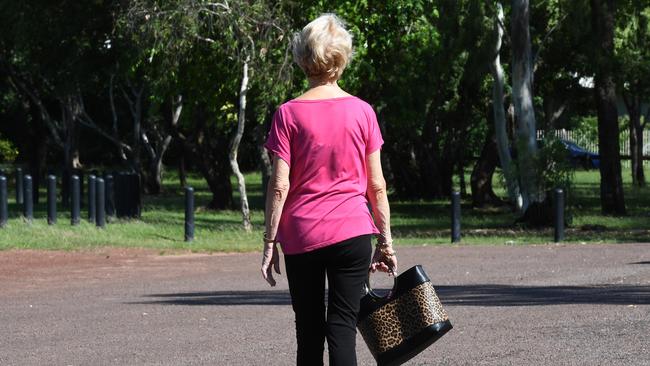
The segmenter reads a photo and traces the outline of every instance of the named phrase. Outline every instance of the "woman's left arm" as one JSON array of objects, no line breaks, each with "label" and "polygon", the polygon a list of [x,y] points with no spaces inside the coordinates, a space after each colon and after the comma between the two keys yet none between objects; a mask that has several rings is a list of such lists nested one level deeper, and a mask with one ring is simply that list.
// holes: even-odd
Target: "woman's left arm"
[{"label": "woman's left arm", "polygon": [[273,276],[273,268],[276,273],[280,274],[279,254],[277,248],[276,236],[284,204],[286,200],[289,190],[289,173],[290,169],[287,163],[276,155],[273,157],[273,166],[272,173],[267,188],[267,193],[265,211],[265,226],[263,260],[261,270],[263,277],[271,286],[275,286],[276,282]]}]

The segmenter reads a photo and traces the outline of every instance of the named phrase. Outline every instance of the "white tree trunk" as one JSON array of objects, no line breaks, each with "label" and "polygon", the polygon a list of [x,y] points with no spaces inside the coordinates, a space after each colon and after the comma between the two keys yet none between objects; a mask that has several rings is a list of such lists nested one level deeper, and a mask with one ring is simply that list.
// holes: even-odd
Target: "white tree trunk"
[{"label": "white tree trunk", "polygon": [[507,125],[504,107],[504,95],[503,91],[505,83],[505,75],[500,60],[500,53],[504,31],[503,27],[504,21],[504,14],[502,4],[497,2],[497,19],[495,19],[495,30],[497,37],[494,52],[494,59],[491,65],[491,71],[494,79],[493,90],[493,112],[498,153],[503,173],[505,178],[507,191],[509,200],[515,204],[519,202],[519,186],[513,165],[509,147],[509,141],[507,131]]},{"label": "white tree trunk", "polygon": [[246,191],[246,187],[244,175],[240,171],[237,159],[238,149],[240,143],[244,132],[245,122],[246,100],[246,96],[248,89],[248,60],[245,60],[243,66],[243,73],[240,90],[239,101],[238,123],[236,132],[231,142],[229,156],[230,163],[233,173],[236,175],[241,199],[241,210],[244,229],[249,233],[252,229],[250,218],[250,214]]},{"label": "white tree trunk", "polygon": [[533,106],[533,92],[532,57],[529,24],[529,0],[512,0],[512,25],[511,32],[513,59],[512,68],[513,103],[515,108],[516,126],[516,142],[519,178],[520,178],[520,189],[522,196],[522,210],[525,211],[531,203],[543,201],[543,193],[540,188],[539,174],[537,167],[536,121]]}]

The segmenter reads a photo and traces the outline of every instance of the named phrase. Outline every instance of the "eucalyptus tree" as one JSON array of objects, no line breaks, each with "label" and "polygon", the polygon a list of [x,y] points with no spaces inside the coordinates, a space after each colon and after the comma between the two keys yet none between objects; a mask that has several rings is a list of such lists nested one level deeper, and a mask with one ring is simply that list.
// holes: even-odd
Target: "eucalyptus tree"
[{"label": "eucalyptus tree", "polygon": [[[139,29],[150,36],[144,40],[151,60],[158,58],[177,60],[172,63],[166,62],[170,74],[175,75],[172,87],[178,88],[176,95],[184,94],[183,99],[190,116],[180,123],[177,136],[194,156],[213,193],[213,199],[210,206],[216,208],[226,208],[232,204],[231,172],[237,177],[244,228],[249,231],[251,226],[244,177],[239,167],[238,154],[247,118],[247,94],[258,79],[262,81],[281,73],[281,65],[277,59],[284,55],[287,47],[286,25],[281,4],[265,1],[231,1],[213,2],[194,0],[159,2],[142,0],[129,3],[126,13],[127,22],[135,35]],[[257,101],[263,103],[266,92],[257,92]],[[267,81],[257,84],[263,88],[271,84]]]},{"label": "eucalyptus tree", "polygon": [[535,113],[533,105],[533,64],[531,40],[529,23],[530,9],[528,0],[513,0],[511,13],[512,66],[512,88],[513,100],[516,122],[516,142],[519,178],[520,183],[519,187],[522,200],[521,210],[526,211],[531,204],[541,202],[544,198],[544,192],[540,192],[540,173],[536,166],[536,161],[538,157],[536,135],[537,131]]}]

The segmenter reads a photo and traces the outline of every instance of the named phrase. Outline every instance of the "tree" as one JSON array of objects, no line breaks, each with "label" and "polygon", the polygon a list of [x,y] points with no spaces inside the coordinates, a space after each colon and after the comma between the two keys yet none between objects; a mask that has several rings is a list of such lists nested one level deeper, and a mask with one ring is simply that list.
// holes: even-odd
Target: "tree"
[{"label": "tree", "polygon": [[[213,194],[211,208],[228,208],[232,203],[231,172],[236,176],[240,195],[243,224],[246,231],[251,228],[244,176],[239,167],[238,155],[247,119],[247,95],[252,86],[256,86],[256,81],[274,77],[282,72],[278,57],[287,49],[286,25],[281,6],[264,0],[254,1],[209,2],[197,0],[188,0],[177,2],[156,2],[144,0],[130,3],[124,14],[126,29],[130,36],[142,39],[142,47],[148,51],[150,64],[153,59],[162,59],[161,63],[167,66],[168,73],[176,76],[167,78],[166,90],[177,90],[171,95],[182,95],[191,116],[186,124],[175,122],[179,126],[176,136],[183,143],[185,151],[192,152]],[[257,91],[256,100],[266,106],[266,93]],[[257,86],[268,87],[270,82],[260,82]],[[152,160],[159,161],[151,150]],[[234,74],[233,69],[242,71]]]},{"label": "tree", "polygon": [[512,0],[512,19],[511,28],[512,50],[513,57],[512,66],[513,101],[517,128],[516,127],[517,168],[519,173],[520,191],[522,198],[522,210],[526,211],[532,203],[538,203],[542,201],[544,192],[540,192],[540,175],[536,166],[537,155],[536,126],[535,114],[533,104],[533,67],[532,50],[529,26],[529,18],[530,12],[528,0]]},{"label": "tree", "polygon": [[504,97],[505,75],[500,59],[500,55],[504,30],[505,19],[501,3],[497,2],[494,24],[494,30],[496,37],[493,60],[490,69],[494,80],[492,96],[493,103],[492,107],[494,124],[495,138],[499,159],[506,183],[506,188],[510,202],[517,202],[520,195],[519,190],[519,182],[515,173],[510,150],[510,145],[507,130],[507,126],[506,115],[504,107],[505,102]]},{"label": "tree", "polygon": [[616,91],[614,57],[615,4],[613,0],[591,0],[592,28],[595,36],[594,41],[595,84],[594,93],[595,102],[597,107],[598,123],[598,135],[600,158],[600,169],[601,179],[600,190],[602,213],[621,215],[626,213],[621,173],[619,138],[618,113],[616,103]]},{"label": "tree", "polygon": [[[96,75],[111,62],[104,43],[112,27],[111,15],[102,2],[85,3],[69,2],[61,4],[38,0],[15,2],[2,2],[0,14],[0,69],[25,107],[26,114],[34,124],[36,134],[31,137],[40,139],[43,144],[32,144],[36,149],[30,158],[35,186],[38,186],[38,179],[44,172],[44,162],[48,147],[53,147],[63,155],[63,170],[69,175],[73,169],[81,167],[79,148],[80,124],[86,119],[85,98],[95,87]],[[68,19],[78,19],[69,23]]]},{"label": "tree", "polygon": [[650,41],[650,7],[637,1],[625,1],[620,3],[620,8],[615,35],[615,53],[619,68],[617,85],[626,107],[629,119],[631,172],[633,185],[645,186],[645,178],[643,166],[643,132],[648,122],[647,118],[641,123],[642,101],[649,100],[650,90],[650,50],[647,46]]}]

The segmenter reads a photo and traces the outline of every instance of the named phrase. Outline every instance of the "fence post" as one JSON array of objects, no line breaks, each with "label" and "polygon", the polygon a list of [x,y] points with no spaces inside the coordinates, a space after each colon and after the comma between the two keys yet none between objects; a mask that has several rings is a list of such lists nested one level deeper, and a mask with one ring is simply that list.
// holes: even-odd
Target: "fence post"
[{"label": "fence post", "polygon": [[76,175],[72,175],[71,180],[71,225],[75,226],[79,224],[80,220],[81,193],[80,185],[80,178]]},{"label": "fence post", "polygon": [[53,225],[56,224],[56,213],[57,209],[56,204],[56,177],[53,175],[49,175],[47,185],[47,204],[48,218],[47,220],[49,225]]},{"label": "fence post", "polygon": [[96,226],[99,228],[104,228],[106,223],[105,216],[105,180],[99,177],[96,180]]},{"label": "fence post", "polygon": [[7,222],[8,218],[8,206],[7,183],[7,179],[3,174],[0,177],[0,228],[5,226]]},{"label": "fence post", "polygon": [[554,192],[554,242],[558,243],[564,240],[564,210],[565,202],[564,191],[558,187]]},{"label": "fence post", "polygon": [[185,241],[190,243],[194,238],[194,191],[192,187],[186,187],[185,190]]},{"label": "fence post", "polygon": [[33,183],[31,175],[25,175],[23,178],[24,187],[23,188],[23,213],[26,220],[30,223],[33,221]]},{"label": "fence post", "polygon": [[88,195],[87,203],[88,209],[88,221],[93,222],[95,221],[96,211],[96,176],[91,174],[88,178],[88,185],[87,183]]},{"label": "fence post", "polygon": [[451,212],[452,222],[451,239],[452,243],[461,242],[461,214],[460,197],[460,193],[455,190],[452,194],[452,208]]},{"label": "fence post", "polygon": [[23,189],[24,179],[23,172],[22,168],[16,168],[15,174],[16,194],[16,204],[19,205],[23,204],[23,200],[24,194]]}]

